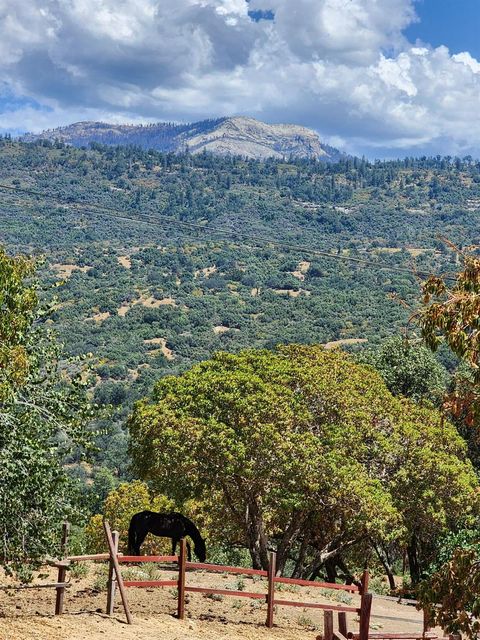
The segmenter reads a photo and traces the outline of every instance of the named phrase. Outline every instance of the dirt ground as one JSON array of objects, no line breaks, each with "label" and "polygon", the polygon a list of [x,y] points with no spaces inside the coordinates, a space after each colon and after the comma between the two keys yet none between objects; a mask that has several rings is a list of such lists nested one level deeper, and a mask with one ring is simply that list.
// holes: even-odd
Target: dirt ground
[{"label": "dirt ground", "polygon": [[[65,593],[65,612],[63,616],[53,616],[55,601],[55,589],[0,591],[0,640],[121,640],[133,640],[139,638],[170,640],[234,640],[312,640],[323,631],[323,611],[299,607],[277,607],[272,631],[265,628],[266,605],[262,600],[203,594],[187,594],[186,621],[180,621],[175,618],[176,606],[176,588],[153,589],[128,588],[127,593],[134,624],[127,625],[118,592],[114,614],[111,618],[105,614],[106,598],[106,565],[90,563],[84,565],[87,574],[80,577],[71,576],[70,586]],[[409,632],[422,632],[422,615],[411,607],[374,597],[372,624],[372,631]],[[201,572],[188,572],[186,584],[265,593],[266,584],[263,579]],[[277,585],[276,598],[358,606],[360,597],[346,593],[286,585]],[[174,579],[176,574],[150,565],[141,567],[123,567],[124,579],[136,580]],[[348,629],[358,630],[358,618],[349,614]],[[38,582],[55,582],[55,574],[51,569]],[[0,584],[8,584],[8,580],[0,575]]]}]

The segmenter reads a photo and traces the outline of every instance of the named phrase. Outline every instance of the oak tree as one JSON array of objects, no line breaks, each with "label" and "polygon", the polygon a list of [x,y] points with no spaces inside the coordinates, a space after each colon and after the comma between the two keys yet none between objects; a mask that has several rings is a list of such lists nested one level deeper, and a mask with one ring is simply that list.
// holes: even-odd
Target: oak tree
[{"label": "oak tree", "polygon": [[255,567],[267,567],[269,547],[277,548],[279,570],[283,570],[288,560],[293,561],[295,574],[316,574],[325,561],[357,544],[387,545],[393,541],[408,545],[412,569],[416,576],[432,549],[432,537],[471,519],[476,507],[476,477],[465,453],[465,446],[455,429],[434,410],[416,407],[412,402],[393,397],[375,370],[355,363],[345,353],[327,351],[319,346],[290,346],[270,351],[247,350],[236,355],[221,353],[178,376],[167,376],[158,381],[150,398],[137,403],[129,422],[133,466],[140,477],[179,502],[194,498],[204,504],[210,513],[211,527],[221,540],[248,547]]}]

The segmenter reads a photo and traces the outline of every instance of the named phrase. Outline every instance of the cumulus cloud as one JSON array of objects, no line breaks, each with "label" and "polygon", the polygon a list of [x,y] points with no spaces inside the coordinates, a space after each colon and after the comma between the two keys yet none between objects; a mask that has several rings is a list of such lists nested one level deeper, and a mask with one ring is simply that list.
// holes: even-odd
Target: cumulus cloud
[{"label": "cumulus cloud", "polygon": [[[451,55],[447,48],[419,47],[407,41],[402,32],[415,18],[413,0],[171,0],[9,0],[0,0],[0,105],[11,105],[0,113],[0,129],[39,130],[85,118],[120,121],[189,120],[237,114],[251,115],[270,121],[298,122],[317,129],[328,141],[344,141],[349,150],[378,156],[405,152],[480,153],[480,125],[476,116],[480,103],[480,63],[467,52]],[[248,12],[274,13],[274,20],[252,20]],[[11,98],[2,100],[2,86]]]}]

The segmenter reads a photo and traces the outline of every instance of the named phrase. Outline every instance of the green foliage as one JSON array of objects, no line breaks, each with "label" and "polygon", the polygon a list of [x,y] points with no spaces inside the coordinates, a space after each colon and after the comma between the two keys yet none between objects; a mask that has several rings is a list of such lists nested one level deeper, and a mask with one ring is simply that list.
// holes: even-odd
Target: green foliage
[{"label": "green foliage", "polygon": [[104,565],[96,566],[96,573],[93,587],[94,590],[102,592],[107,590],[108,582],[108,566]]},{"label": "green foliage", "polygon": [[428,563],[437,538],[446,530],[470,523],[478,506],[476,477],[465,455],[465,445],[451,425],[443,422],[437,412],[392,396],[378,374],[370,368],[355,364],[346,354],[317,347],[293,346],[279,348],[276,352],[247,350],[237,355],[218,353],[211,360],[198,364],[180,376],[159,379],[150,399],[138,403],[129,422],[132,455],[136,472],[160,492],[168,490],[179,503],[194,497],[210,514],[210,529],[218,540],[244,543],[249,549],[255,567],[267,565],[267,547],[276,541],[279,570],[283,570],[288,553],[294,553],[294,540],[304,538],[310,551],[300,563],[305,570],[323,564],[325,553],[370,540],[384,543],[417,540],[423,567]]},{"label": "green foliage", "polygon": [[357,360],[362,363],[371,364],[381,375],[390,391],[397,396],[410,397],[417,401],[424,399],[439,402],[445,389],[447,375],[443,366],[438,362],[429,349],[421,345],[411,345],[398,335],[387,340],[376,350],[365,350],[359,354]]},{"label": "green foliage", "polygon": [[242,547],[235,547],[231,545],[224,545],[216,544],[209,536],[208,547],[208,561],[214,564],[218,564],[230,566],[251,567],[251,558],[247,550]]},{"label": "green foliage", "polygon": [[420,318],[423,335],[429,346],[435,350],[443,339],[456,355],[464,360],[476,369],[476,381],[480,381],[480,374],[478,370],[479,351],[478,330],[478,320],[480,313],[480,258],[473,255],[462,254],[463,264],[463,270],[457,275],[455,284],[451,286],[441,277],[432,276],[424,285],[424,306],[421,313]]},{"label": "green foliage", "polygon": [[452,558],[428,579],[421,584],[418,591],[419,604],[424,608],[432,625],[439,625],[448,633],[460,632],[473,640],[478,637],[480,630],[480,567],[479,546],[477,543],[476,548],[456,549],[453,554]]},{"label": "green foliage", "polygon": [[0,248],[0,465],[3,480],[0,484],[0,535],[3,541],[0,562],[8,569],[18,569],[25,561],[34,562],[48,553],[55,554],[60,535],[60,524],[65,518],[74,519],[78,516],[74,488],[62,464],[69,452],[89,445],[88,424],[93,415],[93,409],[87,400],[85,377],[81,361],[62,361],[61,348],[45,321],[47,310],[39,307],[36,282],[32,280],[34,264],[23,258],[11,258]]},{"label": "green foliage", "polygon": [[438,542],[434,561],[429,569],[429,573],[434,573],[441,569],[442,566],[450,561],[454,555],[455,551],[459,549],[480,551],[480,547],[478,529],[478,523],[471,529],[462,529],[458,531],[448,531]]},{"label": "green foliage", "polygon": [[369,589],[372,593],[380,595],[390,595],[390,589],[388,584],[385,580],[385,577],[381,575],[377,576],[371,576],[369,583]]},{"label": "green foliage", "polygon": [[297,620],[297,624],[301,627],[308,629],[316,629],[316,626],[312,619],[308,616],[304,614],[302,614],[298,616]]},{"label": "green foliage", "polygon": [[[53,319],[69,354],[95,353],[98,377],[94,392],[100,402],[114,405],[114,420],[100,422],[96,465],[107,466],[124,479],[129,475],[125,433],[121,425],[136,400],[144,396],[160,376],[179,373],[218,350],[234,352],[247,348],[268,348],[280,343],[314,343],[363,338],[373,347],[405,325],[409,312],[392,297],[396,296],[415,306],[419,295],[416,276],[380,268],[380,263],[429,273],[451,271],[457,257],[438,237],[439,233],[458,243],[476,243],[478,218],[475,207],[480,195],[479,164],[447,158],[427,158],[375,163],[351,158],[329,165],[311,160],[258,162],[241,158],[164,154],[132,147],[107,147],[97,144],[86,150],[55,143],[23,144],[0,138],[0,182],[49,193],[53,200],[2,192],[0,219],[2,235],[10,250],[48,254],[42,277],[46,285],[62,284],[48,291],[59,296]],[[189,229],[183,222],[237,229],[305,248],[300,251]],[[330,259],[308,252],[315,249],[373,261],[372,266]],[[151,226],[134,221],[142,215],[163,216],[161,224]],[[107,207],[123,212],[134,220],[112,218],[106,210],[91,207]],[[165,339],[167,351],[149,340]],[[173,300],[175,304],[152,305],[152,301]]]},{"label": "green foliage", "polygon": [[79,579],[87,576],[89,572],[89,568],[87,564],[80,562],[76,563],[72,563],[69,570],[72,577]]},{"label": "green foliage", "polygon": [[97,513],[103,509],[103,504],[110,492],[114,490],[118,482],[116,478],[110,470],[104,467],[100,467],[96,472],[94,476],[93,482],[87,489],[87,499],[90,512]]},{"label": "green foliage", "polygon": [[[446,404],[461,425],[470,429],[469,445],[474,440],[478,442],[478,420],[480,413],[479,387],[480,379],[478,364],[479,357],[478,324],[480,305],[480,260],[476,255],[460,254],[463,264],[453,286],[442,277],[431,276],[423,286],[423,306],[419,313],[419,320],[423,335],[430,348],[434,350],[444,342],[463,363],[463,367],[455,377],[453,389]],[[478,619],[480,615],[480,547],[477,530],[468,529],[447,533],[439,542],[436,558],[430,569],[430,575],[419,587],[419,601],[426,609],[433,624],[439,624],[448,632],[462,632],[472,639],[478,637],[480,626]],[[474,458],[478,460],[478,447],[471,447]]]},{"label": "green foliage", "polygon": [[4,249],[0,247],[0,354],[0,401],[7,401],[12,398],[16,388],[26,383],[29,372],[28,338],[38,310],[38,300],[35,286],[26,284],[26,279],[33,274],[34,266],[33,262],[23,257],[12,259],[5,253]]}]

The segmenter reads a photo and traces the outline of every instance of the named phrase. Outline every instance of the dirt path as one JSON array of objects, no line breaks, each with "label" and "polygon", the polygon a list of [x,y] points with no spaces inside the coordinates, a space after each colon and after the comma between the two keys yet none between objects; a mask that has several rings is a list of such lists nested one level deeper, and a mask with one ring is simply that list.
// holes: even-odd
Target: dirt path
[{"label": "dirt path", "polygon": [[90,614],[68,615],[52,618],[25,617],[14,620],[0,620],[0,640],[137,640],[142,637],[151,640],[216,640],[224,639],[263,640],[297,640],[315,637],[315,633],[296,630],[278,629],[269,630],[246,623],[221,623],[214,621],[205,621],[191,620],[179,621],[170,616],[162,615],[146,618],[136,616],[134,625],[129,626],[119,618],[110,619],[102,614]]}]

